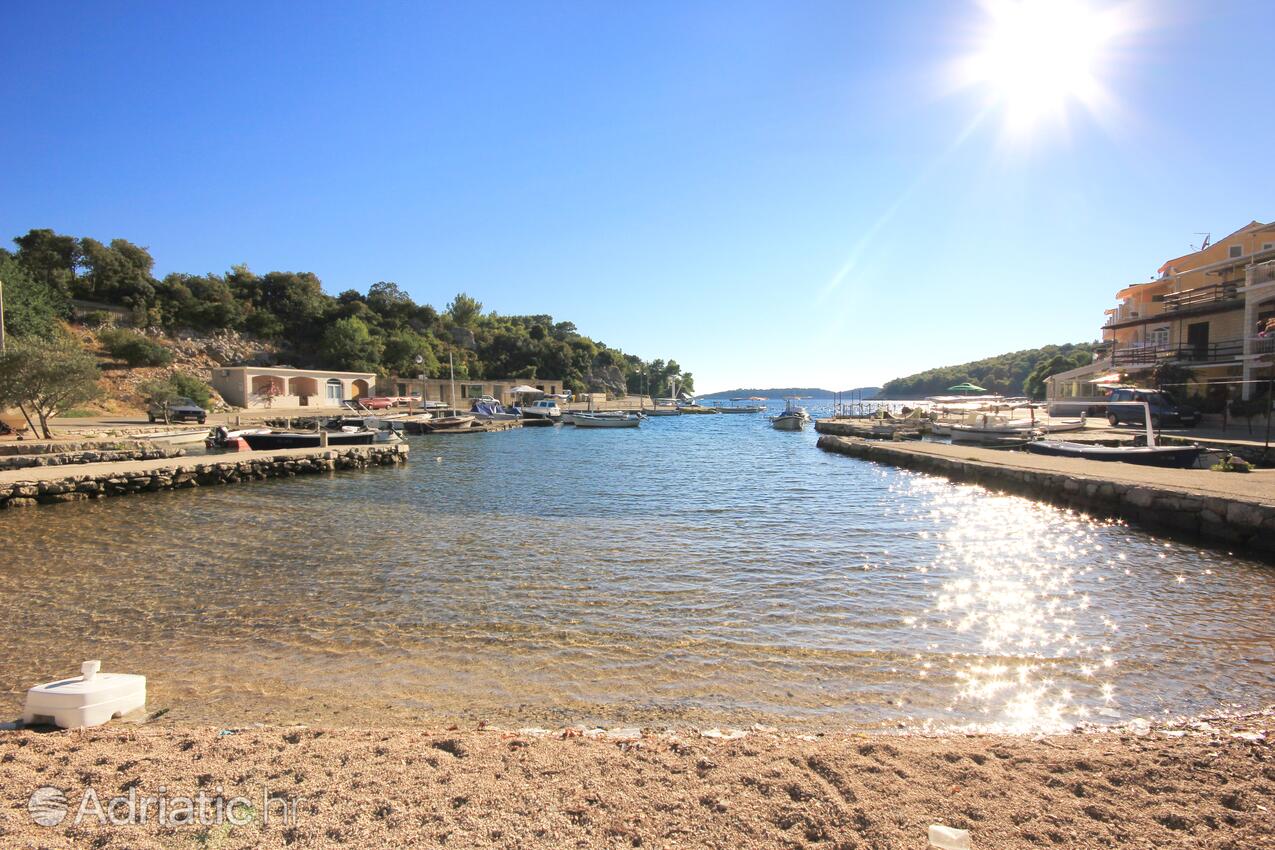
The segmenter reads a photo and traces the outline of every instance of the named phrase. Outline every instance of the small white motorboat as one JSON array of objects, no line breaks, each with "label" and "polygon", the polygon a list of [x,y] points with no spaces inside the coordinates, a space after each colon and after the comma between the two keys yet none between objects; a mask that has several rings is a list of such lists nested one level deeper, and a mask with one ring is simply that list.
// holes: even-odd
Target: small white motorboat
[{"label": "small white motorboat", "polygon": [[562,411],[554,398],[542,398],[529,405],[522,406],[521,411],[524,419],[546,419],[557,421],[562,417]]}]

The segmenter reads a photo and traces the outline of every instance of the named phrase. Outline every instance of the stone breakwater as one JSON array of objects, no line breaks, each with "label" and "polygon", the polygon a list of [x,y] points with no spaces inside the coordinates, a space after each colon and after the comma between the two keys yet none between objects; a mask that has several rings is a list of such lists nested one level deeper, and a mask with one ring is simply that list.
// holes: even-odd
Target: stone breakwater
[{"label": "stone breakwater", "polygon": [[117,462],[176,458],[186,455],[183,449],[162,447],[146,444],[139,444],[132,448],[106,450],[96,449],[47,453],[19,454],[0,458],[0,470],[110,462]]},{"label": "stone breakwater", "polygon": [[[1244,492],[1256,477],[1196,470],[1173,470],[1043,457],[933,444],[899,445],[822,435],[816,444],[823,450],[944,477],[1079,510],[1092,515],[1116,517],[1170,536],[1200,539],[1216,544],[1244,547],[1264,557],[1275,558],[1275,501],[1265,492]],[[1198,482],[1207,486],[1197,486],[1195,476],[1215,476]]]},{"label": "stone breakwater", "polygon": [[228,484],[405,463],[408,452],[406,445],[291,450],[230,455],[224,460],[193,460],[171,464],[164,460],[154,461],[94,464],[77,475],[42,467],[39,476],[20,480],[12,478],[12,472],[0,481],[0,509],[26,507],[148,492]]}]

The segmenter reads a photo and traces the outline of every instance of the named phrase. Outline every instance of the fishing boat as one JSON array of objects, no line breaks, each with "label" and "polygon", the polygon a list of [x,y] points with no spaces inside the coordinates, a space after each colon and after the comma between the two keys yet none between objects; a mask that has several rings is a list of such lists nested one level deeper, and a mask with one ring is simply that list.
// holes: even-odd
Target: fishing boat
[{"label": "fishing boat", "polygon": [[765,411],[765,405],[740,404],[740,402],[765,401],[756,397],[749,397],[747,398],[731,398],[731,405],[724,405],[719,402],[713,402],[712,406],[716,409],[718,413],[727,414],[755,414]]},{"label": "fishing boat", "polygon": [[625,415],[620,416],[591,414],[578,412],[571,415],[575,426],[581,428],[637,428],[642,423],[640,417]]},{"label": "fishing boat", "polygon": [[646,409],[642,412],[648,416],[676,416],[682,413],[677,407],[657,407],[650,409]]},{"label": "fishing boat", "polygon": [[1198,446],[1122,446],[1116,447],[1063,441],[1039,440],[1027,444],[1027,450],[1032,453],[1047,456],[1068,457],[1086,460],[1129,463],[1138,465],[1175,468],[1192,468],[1203,450]]},{"label": "fishing boat", "polygon": [[783,413],[771,418],[772,427],[777,430],[794,431],[799,431],[805,428],[810,421],[809,413],[801,406],[794,404],[795,399],[787,399]]},{"label": "fishing boat", "polygon": [[[243,438],[252,450],[273,450],[297,448],[317,448],[322,444],[323,432],[300,432],[272,431],[265,433],[256,433],[244,434]],[[371,445],[376,439],[377,431],[364,429],[351,431],[326,432],[328,445]]]},{"label": "fishing boat", "polygon": [[475,422],[477,417],[471,414],[459,414],[444,416],[436,416],[429,420],[421,423],[422,430],[427,433],[444,430],[452,430],[470,427]]},{"label": "fishing boat", "polygon": [[1138,465],[1173,468],[1191,468],[1195,466],[1204,448],[1197,445],[1179,446],[1158,446],[1152,423],[1150,405],[1144,401],[1140,403],[1143,408],[1146,438],[1145,445],[1119,446],[1107,446],[1063,441],[1041,440],[1029,443],[1026,448],[1032,453],[1047,456],[1066,457],[1105,462],[1124,462]]}]

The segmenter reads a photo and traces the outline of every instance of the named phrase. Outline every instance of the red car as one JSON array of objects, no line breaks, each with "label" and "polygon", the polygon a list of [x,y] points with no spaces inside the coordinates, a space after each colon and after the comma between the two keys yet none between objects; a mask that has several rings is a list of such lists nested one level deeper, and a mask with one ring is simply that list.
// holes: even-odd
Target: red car
[{"label": "red car", "polygon": [[394,406],[395,400],[388,397],[365,397],[357,400],[358,403],[367,408],[373,410],[381,410],[388,409]]}]

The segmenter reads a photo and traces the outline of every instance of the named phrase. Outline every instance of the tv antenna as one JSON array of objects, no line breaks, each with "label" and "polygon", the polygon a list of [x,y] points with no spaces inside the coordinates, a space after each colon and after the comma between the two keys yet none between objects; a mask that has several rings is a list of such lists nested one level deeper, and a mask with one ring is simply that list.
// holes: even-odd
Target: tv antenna
[{"label": "tv antenna", "polygon": [[1193,251],[1201,251],[1207,248],[1211,242],[1211,232],[1198,232],[1193,235],[1199,236],[1203,236],[1204,238],[1201,244],[1197,248],[1195,245],[1191,245]]}]

